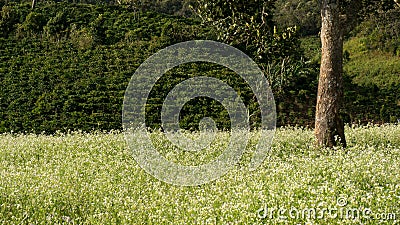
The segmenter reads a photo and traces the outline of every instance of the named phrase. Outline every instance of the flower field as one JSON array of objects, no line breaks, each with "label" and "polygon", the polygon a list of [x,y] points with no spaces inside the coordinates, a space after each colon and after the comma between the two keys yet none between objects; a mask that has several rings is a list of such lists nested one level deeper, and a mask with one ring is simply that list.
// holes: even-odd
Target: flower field
[{"label": "flower field", "polygon": [[[167,184],[152,177],[139,167],[126,144],[124,136],[121,132],[97,133],[70,132],[52,135],[0,134],[0,224],[398,224],[400,219],[400,125],[384,125],[382,126],[346,127],[348,145],[346,149],[338,148],[334,150],[321,149],[314,146],[313,130],[290,127],[277,129],[270,153],[263,165],[255,171],[251,172],[246,169],[246,153],[242,162],[222,178],[204,185],[191,187],[184,187]],[[218,152],[227,133],[217,134],[217,142],[210,146]],[[158,146],[167,145],[161,134],[154,134],[152,139]],[[255,143],[252,138],[247,150],[251,150]],[[254,131],[254,139],[258,138]]]}]

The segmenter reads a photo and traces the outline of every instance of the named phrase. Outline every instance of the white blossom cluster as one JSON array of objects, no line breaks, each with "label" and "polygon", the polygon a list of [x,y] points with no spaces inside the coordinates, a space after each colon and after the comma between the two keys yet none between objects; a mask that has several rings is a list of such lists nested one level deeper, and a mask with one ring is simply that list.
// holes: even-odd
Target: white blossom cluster
[{"label": "white blossom cluster", "polygon": [[[54,135],[0,134],[0,224],[381,224],[395,224],[399,222],[400,214],[400,127],[396,125],[372,126],[374,125],[346,127],[347,148],[327,149],[316,147],[312,129],[290,127],[277,129],[273,144],[268,157],[263,166],[251,172],[246,169],[246,163],[255,147],[258,132],[254,132],[242,161],[226,175],[215,181],[201,186],[187,187],[176,186],[161,182],[149,175],[138,166],[126,145],[123,134],[118,132],[103,133],[99,132],[89,134],[80,132],[58,133]],[[270,208],[300,209],[337,206],[338,196],[346,196],[346,207],[351,208],[370,209],[374,213],[396,213],[397,217],[384,220],[357,218],[353,220],[327,217],[321,218],[261,218],[256,214],[260,208],[266,206]],[[166,147],[160,153],[173,161],[183,159],[185,164],[205,163],[217,155],[220,148],[225,148],[229,133],[218,133],[216,139],[203,154],[194,151],[194,156],[183,156],[190,153],[180,153],[168,143],[162,133],[154,133],[152,139],[157,145]]]}]

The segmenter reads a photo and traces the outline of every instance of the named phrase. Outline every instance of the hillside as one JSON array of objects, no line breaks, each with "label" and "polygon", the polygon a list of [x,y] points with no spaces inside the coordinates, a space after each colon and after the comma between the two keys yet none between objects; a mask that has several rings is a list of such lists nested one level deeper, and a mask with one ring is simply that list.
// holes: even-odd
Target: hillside
[{"label": "hillside", "polygon": [[61,2],[47,4],[30,11],[30,5],[12,3],[2,7],[0,25],[2,31],[0,41],[0,80],[2,87],[0,94],[0,132],[15,131],[39,132],[44,131],[52,132],[59,129],[80,129],[84,130],[101,129],[121,129],[121,111],[123,95],[129,80],[138,66],[149,56],[158,50],[173,43],[202,37],[197,35],[198,21],[149,12],[137,13],[123,7],[105,7],[100,5],[76,4]]},{"label": "hillside", "polygon": [[[0,92],[0,132],[54,132],[58,130],[80,130],[91,131],[95,129],[104,130],[121,129],[121,114],[123,95],[130,78],[143,61],[158,50],[177,42],[196,39],[215,39],[209,27],[204,27],[196,19],[170,15],[148,11],[137,11],[127,6],[57,2],[40,3],[33,12],[29,3],[20,3],[10,2],[1,8],[0,17],[0,81],[2,85]],[[395,122],[400,118],[399,64],[397,43],[393,35],[368,36],[371,23],[363,23],[348,38],[345,47],[347,56],[345,65],[346,81],[344,118],[346,123]],[[273,86],[277,109],[279,126],[290,125],[313,126],[318,73],[319,45],[319,37],[311,36],[302,39],[304,53],[302,61],[295,61],[289,58],[281,62],[274,62],[267,66],[269,81],[274,77],[279,82]],[[162,97],[178,82],[198,74],[206,74],[226,81],[236,89],[241,91],[241,96],[252,111],[252,125],[256,127],[259,122],[256,105],[247,85],[231,72],[212,65],[190,65],[175,69],[159,83],[153,92],[154,96],[150,101],[148,112],[158,112],[162,102]],[[229,127],[226,111],[208,99],[198,99],[186,108],[188,117],[182,118],[182,126],[189,129],[197,129],[198,121],[203,116],[210,116],[220,121],[219,127],[224,128]],[[155,128],[159,127],[160,115],[149,113],[148,126]],[[384,46],[376,45],[374,39],[388,44]],[[372,34],[378,34],[384,32],[380,30]]]}]

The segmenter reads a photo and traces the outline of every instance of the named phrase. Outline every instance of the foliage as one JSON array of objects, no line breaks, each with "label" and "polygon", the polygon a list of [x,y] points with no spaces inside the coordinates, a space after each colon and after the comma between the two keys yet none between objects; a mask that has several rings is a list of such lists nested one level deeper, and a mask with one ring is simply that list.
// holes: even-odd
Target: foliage
[{"label": "foliage", "polygon": [[344,68],[345,74],[345,96],[347,121],[366,123],[367,121],[384,122],[388,122],[395,123],[400,116],[400,80],[399,82],[400,68],[399,57],[386,52],[375,50],[368,50],[365,44],[365,37],[355,37],[346,42],[344,47],[345,51],[349,53],[349,59],[345,64]]},{"label": "foliage", "polygon": [[[197,21],[176,17],[171,17],[150,12],[137,14],[121,6],[108,7],[80,4],[71,4],[62,2],[47,4],[36,8],[34,12],[30,12],[28,4],[11,4],[11,8],[3,7],[3,11],[13,10],[22,14],[15,20],[5,16],[1,19],[12,28],[3,34],[2,44],[1,80],[4,87],[0,93],[2,101],[0,114],[3,119],[0,124],[0,132],[12,131],[43,132],[53,132],[57,130],[80,129],[87,131],[94,129],[107,130],[121,128],[121,107],[123,94],[130,77],[140,63],[159,49],[175,43],[187,40],[212,38],[207,28],[201,27]],[[256,102],[248,86],[232,72],[210,65],[193,65],[175,69],[157,84],[149,101],[148,118],[148,126],[157,129],[160,125],[160,115],[152,112],[158,112],[164,95],[168,93],[176,82],[208,71],[209,76],[213,76],[227,82],[240,92],[244,101],[250,109],[252,126],[257,126],[259,119]],[[304,67],[304,62],[296,62],[287,57],[274,63],[266,64],[267,76],[276,93],[276,97],[281,107],[291,108],[284,95],[284,85],[294,87],[294,83],[304,75],[299,69]],[[190,129],[197,129],[199,119],[206,115],[218,119],[220,129],[230,127],[225,112],[217,103],[204,99],[199,99],[186,106],[181,123],[182,127]],[[282,124],[288,120],[281,118]],[[298,91],[291,91],[294,96]]]},{"label": "foliage", "polygon": [[298,33],[302,36],[315,35],[319,33],[321,25],[320,5],[318,1],[314,0],[293,0],[289,1],[285,0],[277,0],[275,4],[276,8],[274,12],[274,20],[277,25],[281,27],[287,27],[298,26],[299,28]]},{"label": "foliage", "polygon": [[351,77],[347,76],[345,78],[346,82],[345,91],[345,104],[344,114],[345,122],[350,122],[360,124],[365,124],[371,121],[377,123],[394,123],[398,122],[400,113],[400,85],[387,85],[382,88],[372,84],[365,84],[361,85],[354,82]]},{"label": "foliage", "polygon": [[303,53],[301,49],[296,26],[286,27],[277,27],[273,20],[273,12],[276,1],[261,1],[257,0],[247,1],[228,1],[224,0],[218,1],[198,0],[196,5],[197,13],[204,23],[213,28],[218,40],[237,47],[253,58],[265,74],[273,91],[278,107],[278,125],[300,123],[309,125],[313,119],[310,114],[313,110],[308,107],[310,98],[314,97],[312,93],[314,90],[313,82],[309,82],[307,87],[300,82],[308,81],[316,78],[314,69],[311,64],[307,64],[302,57]]},{"label": "foliage", "polygon": [[[162,48],[178,42],[196,39],[216,39],[215,30],[202,26],[198,20],[166,15],[152,12],[137,12],[122,5],[103,5],[44,2],[39,3],[33,12],[29,3],[20,3],[11,2],[1,7],[0,16],[0,81],[2,85],[0,92],[0,132],[53,132],[57,130],[80,129],[86,131],[120,129],[123,95],[130,78],[138,66],[149,56]],[[280,32],[278,27],[274,34],[273,22],[264,27],[274,37],[269,37],[275,45],[269,50],[282,51],[277,55],[271,55],[275,60],[267,61],[256,57],[256,46],[241,44],[239,38],[235,42],[241,49],[253,56],[265,72],[275,96],[279,126],[287,124],[313,126],[319,62],[318,52],[319,38],[302,39],[302,49],[298,48],[297,36],[288,37],[291,31]],[[363,57],[364,51],[352,51],[364,45],[352,45],[349,41],[346,48],[349,53],[348,62],[345,67],[349,78],[345,114],[348,122],[393,122],[400,117],[398,93],[397,58],[382,56]],[[257,104],[249,88],[237,75],[226,69],[210,64],[193,64],[175,68],[155,85],[151,98],[147,117],[149,127],[158,128],[160,124],[159,110],[162,99],[175,84],[192,76],[203,75],[212,76],[227,82],[238,91],[251,113],[251,125],[256,128],[259,121]],[[189,129],[197,129],[199,119],[209,115],[218,121],[218,127],[222,129],[229,127],[226,111],[213,100],[199,98],[185,106],[180,126]],[[385,69],[369,68],[374,62],[378,65],[384,63],[390,65]],[[393,80],[394,86],[383,89],[381,85]],[[248,30],[242,34],[252,40],[252,31]],[[368,82],[377,85],[378,89],[370,88]],[[354,89],[365,94],[355,94]],[[305,58],[301,57],[304,49]]]},{"label": "foliage", "polygon": [[152,0],[116,0],[119,4],[128,5],[129,5],[143,12],[146,11],[151,11],[172,15],[176,15],[180,16],[189,17],[193,16],[193,11],[190,6],[196,1],[194,0],[160,0],[156,1]]},{"label": "foliage", "polygon": [[246,1],[222,0],[218,1],[198,0],[197,5],[197,13],[204,23],[209,24],[214,27],[218,40],[237,47],[248,54],[260,65],[287,57],[299,58],[298,45],[299,43],[296,34],[296,27],[290,27],[283,29],[279,29],[274,26],[272,12],[275,1],[273,0],[264,1],[258,0]]},{"label": "foliage", "polygon": [[400,83],[399,77],[400,71],[400,63],[399,56],[396,56],[391,53],[377,50],[378,49],[371,50],[368,46],[368,37],[353,37],[345,45],[345,49],[349,54],[349,59],[344,68],[347,73],[354,79],[354,82],[360,85],[375,85],[381,88],[389,87],[392,85],[399,85]]},{"label": "foliage", "polygon": [[376,15],[369,17],[360,24],[353,32],[353,36],[357,37],[362,38],[363,44],[367,50],[377,50],[391,53],[396,56],[400,57],[400,23],[398,19],[400,16],[400,7],[386,11],[381,11],[376,13]]},{"label": "foliage", "polygon": [[[320,1],[316,0],[277,0],[275,6],[276,6],[274,20],[278,26],[282,27],[299,26],[299,34],[302,36],[317,35],[320,30],[321,24],[320,5]],[[341,3],[341,8],[344,33],[347,34],[352,31],[355,27],[369,17],[374,17],[380,13],[392,10],[395,8],[395,1],[391,0],[343,0]]]},{"label": "foliage", "polygon": [[[399,92],[400,82],[399,78],[400,74],[400,58],[398,47],[400,44],[400,26],[397,19],[400,15],[400,8],[391,9],[385,11],[381,10],[376,12],[368,17],[351,32],[353,36],[345,43],[344,48],[348,55],[348,60],[344,67],[348,82],[346,89],[348,117],[353,121],[364,121],[371,120],[375,121],[394,122],[400,117],[400,97]],[[364,113],[353,113],[364,108]]]}]

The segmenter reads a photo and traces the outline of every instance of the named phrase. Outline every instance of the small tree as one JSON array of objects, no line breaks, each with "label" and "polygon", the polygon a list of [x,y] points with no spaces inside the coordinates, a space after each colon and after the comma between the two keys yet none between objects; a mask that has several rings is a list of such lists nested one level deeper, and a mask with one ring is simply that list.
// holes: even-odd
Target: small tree
[{"label": "small tree", "polygon": [[[218,40],[236,47],[240,49],[250,56],[259,66],[267,76],[267,78],[275,94],[282,90],[283,86],[277,87],[286,82],[289,77],[283,77],[300,64],[301,51],[296,27],[290,27],[283,29],[278,29],[275,25],[273,19],[273,11],[276,0],[196,0],[197,5],[195,7],[197,15],[202,19],[203,23],[212,27],[215,35]],[[287,61],[295,65],[287,65]]]}]

